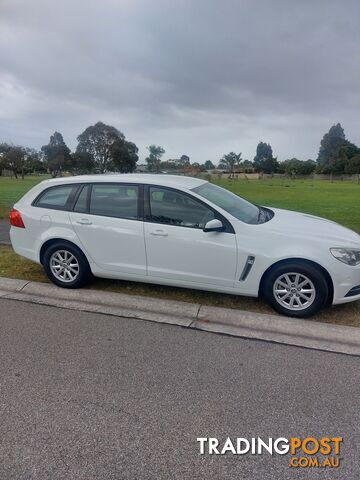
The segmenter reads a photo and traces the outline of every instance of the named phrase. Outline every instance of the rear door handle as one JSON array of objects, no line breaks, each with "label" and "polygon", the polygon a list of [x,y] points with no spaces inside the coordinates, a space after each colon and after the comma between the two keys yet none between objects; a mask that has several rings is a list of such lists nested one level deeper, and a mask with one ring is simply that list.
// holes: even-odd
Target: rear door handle
[{"label": "rear door handle", "polygon": [[169,234],[165,231],[160,229],[156,229],[158,230],[150,231],[151,235],[156,236],[167,237],[168,235]]},{"label": "rear door handle", "polygon": [[90,220],[86,219],[82,219],[75,222],[81,225],[92,225],[92,222]]}]

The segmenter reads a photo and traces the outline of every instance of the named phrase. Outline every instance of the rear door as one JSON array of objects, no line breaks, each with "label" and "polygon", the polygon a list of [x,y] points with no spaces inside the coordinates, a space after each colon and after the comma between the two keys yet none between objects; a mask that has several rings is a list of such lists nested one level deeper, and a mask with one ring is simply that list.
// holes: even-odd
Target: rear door
[{"label": "rear door", "polygon": [[121,274],[146,275],[146,262],[142,213],[142,196],[143,186],[135,184],[115,183],[95,183],[84,185],[80,192],[70,216],[72,225],[87,253],[100,268]]},{"label": "rear door", "polygon": [[226,232],[203,232],[204,224],[212,219],[221,217],[217,212],[187,193],[161,186],[147,186],[145,192],[145,220],[144,225],[148,270],[149,276],[179,281],[180,284],[184,282],[190,286],[194,284],[206,284],[230,287],[234,285],[237,263],[237,247],[235,235],[231,226],[224,218],[220,218],[226,225]]}]

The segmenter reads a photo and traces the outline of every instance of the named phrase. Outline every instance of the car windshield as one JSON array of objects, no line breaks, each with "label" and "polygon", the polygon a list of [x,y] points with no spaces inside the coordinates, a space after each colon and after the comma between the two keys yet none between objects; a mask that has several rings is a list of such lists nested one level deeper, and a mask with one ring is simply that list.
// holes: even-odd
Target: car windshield
[{"label": "car windshield", "polygon": [[236,218],[248,224],[253,224],[262,223],[261,215],[262,209],[225,189],[209,183],[205,183],[191,190],[221,208]]}]

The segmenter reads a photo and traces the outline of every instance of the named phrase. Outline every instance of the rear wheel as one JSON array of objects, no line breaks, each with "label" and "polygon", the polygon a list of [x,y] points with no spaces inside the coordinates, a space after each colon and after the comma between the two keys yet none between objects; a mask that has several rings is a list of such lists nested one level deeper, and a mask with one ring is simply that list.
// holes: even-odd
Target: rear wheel
[{"label": "rear wheel", "polygon": [[64,288],[78,288],[84,285],[89,280],[90,274],[90,268],[86,258],[79,248],[70,244],[64,243],[57,243],[50,246],[44,254],[43,263],[45,271],[50,280],[57,285]]},{"label": "rear wheel", "polygon": [[264,280],[263,287],[263,294],[266,299],[276,311],[285,315],[293,317],[302,318],[310,317],[319,311],[327,301],[328,295],[328,288],[326,280],[324,276],[320,270],[311,264],[304,264],[300,262],[291,262],[278,265],[269,271]]}]

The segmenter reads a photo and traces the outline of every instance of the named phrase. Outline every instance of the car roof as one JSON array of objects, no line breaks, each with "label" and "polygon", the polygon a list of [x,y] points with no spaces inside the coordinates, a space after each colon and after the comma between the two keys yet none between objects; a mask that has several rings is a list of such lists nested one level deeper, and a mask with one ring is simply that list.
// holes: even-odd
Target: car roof
[{"label": "car roof", "polygon": [[81,175],[69,177],[64,177],[46,180],[41,185],[48,184],[47,186],[58,184],[79,183],[117,182],[147,184],[152,184],[172,187],[176,187],[189,190],[208,182],[202,179],[191,177],[177,175],[157,174],[97,174],[95,175]]}]

